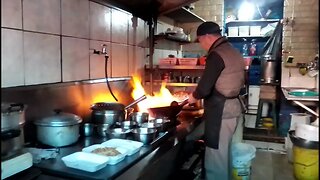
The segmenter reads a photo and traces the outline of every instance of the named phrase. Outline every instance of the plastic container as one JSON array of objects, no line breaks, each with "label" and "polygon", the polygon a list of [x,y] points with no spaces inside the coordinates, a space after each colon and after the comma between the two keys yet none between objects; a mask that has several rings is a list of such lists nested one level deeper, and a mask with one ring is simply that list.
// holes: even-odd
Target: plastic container
[{"label": "plastic container", "polygon": [[253,145],[242,143],[235,143],[231,145],[232,159],[232,167],[233,165],[232,173],[233,179],[238,180],[245,180],[250,179],[251,171],[251,160],[255,157],[256,149]]},{"label": "plastic container", "polygon": [[68,167],[77,169],[90,172],[94,172],[99,170],[105,167],[107,164],[109,160],[109,158],[105,156],[102,156],[91,153],[81,152],[76,152],[67,156],[62,157],[62,160],[65,164]]},{"label": "plastic container", "polygon": [[250,36],[260,36],[261,34],[261,26],[250,26]]},{"label": "plastic container", "polygon": [[91,152],[94,150],[98,148],[110,147],[112,146],[107,146],[99,144],[94,144],[96,145],[89,146],[85,148],[82,149],[83,152],[89,153],[104,157],[108,157],[110,159],[107,162],[107,164],[114,165],[118,163],[124,159],[128,152],[128,150],[120,147],[113,147],[117,149],[116,150],[120,152],[121,153],[115,156],[106,156],[93,153]]},{"label": "plastic container", "polygon": [[289,132],[289,136],[291,140],[293,143],[293,163],[294,176],[299,180],[318,180],[319,178],[319,142],[317,141],[309,141],[296,136],[295,134],[295,130],[290,130]]},{"label": "plastic container", "polygon": [[304,180],[306,179],[311,180],[318,180],[319,178],[319,150],[317,149],[309,149],[301,147],[294,145],[293,148],[294,170],[294,174],[297,180]]},{"label": "plastic container", "polygon": [[239,28],[237,27],[228,27],[228,36],[231,37],[237,37],[238,35]]},{"label": "plastic container", "polygon": [[290,128],[290,130],[295,130],[296,126],[296,124],[300,124],[298,123],[305,124],[310,124],[310,120],[311,116],[309,114],[303,113],[290,113],[291,117]]},{"label": "plastic container", "polygon": [[296,123],[296,128],[295,134],[296,136],[306,140],[313,141],[319,141],[319,127],[311,125],[298,123],[297,125]]},{"label": "plastic container", "polygon": [[249,36],[249,26],[239,26],[239,36]]},{"label": "plastic container", "polygon": [[141,142],[129,140],[121,139],[111,139],[107,141],[101,144],[101,145],[109,147],[120,147],[128,150],[127,155],[130,156],[136,153],[140,150],[143,145],[143,143]]}]

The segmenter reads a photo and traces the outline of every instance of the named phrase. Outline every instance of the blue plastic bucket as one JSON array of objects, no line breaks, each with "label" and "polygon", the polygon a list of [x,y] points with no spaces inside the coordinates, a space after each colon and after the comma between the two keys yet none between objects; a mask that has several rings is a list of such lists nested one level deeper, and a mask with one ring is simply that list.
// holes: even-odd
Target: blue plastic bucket
[{"label": "blue plastic bucket", "polygon": [[235,143],[231,145],[232,159],[232,176],[234,180],[248,180],[250,179],[251,171],[251,160],[255,157],[256,149],[253,145],[242,143]]}]

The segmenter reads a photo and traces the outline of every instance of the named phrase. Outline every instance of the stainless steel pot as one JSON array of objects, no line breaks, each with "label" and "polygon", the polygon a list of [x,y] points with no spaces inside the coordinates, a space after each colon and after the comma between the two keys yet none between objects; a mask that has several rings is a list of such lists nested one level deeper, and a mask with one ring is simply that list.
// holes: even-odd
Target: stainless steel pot
[{"label": "stainless steel pot", "polygon": [[24,142],[23,128],[22,126],[18,129],[12,129],[7,131],[1,132],[1,158],[6,158],[16,154],[18,152],[23,148]]},{"label": "stainless steel pot", "polygon": [[126,111],[134,105],[147,98],[144,94],[143,96],[139,98],[130,104],[126,106],[120,103],[114,103],[100,102],[96,103],[91,106],[92,114],[91,112],[92,121],[93,123],[98,124],[108,124],[112,126],[118,123],[120,125],[126,118]]},{"label": "stainless steel pot", "polygon": [[91,113],[92,122],[96,124],[106,124],[113,125],[117,123],[115,122],[121,122],[125,120],[125,115],[126,113],[124,109],[126,107],[122,104],[118,103],[105,103],[101,102],[99,103],[95,103],[91,108],[92,112]]},{"label": "stainless steel pot", "polygon": [[61,113],[60,111],[56,111],[56,114],[52,116],[44,118],[40,120],[34,122],[37,127],[37,137],[38,141],[44,144],[49,145],[55,147],[60,147],[69,145],[74,143],[78,140],[79,136],[79,130],[80,124],[83,120],[78,116],[73,114],[67,113]]},{"label": "stainless steel pot", "polygon": [[6,131],[13,129],[19,129],[19,126],[25,123],[25,106],[24,104],[14,103],[1,103],[1,132]]}]

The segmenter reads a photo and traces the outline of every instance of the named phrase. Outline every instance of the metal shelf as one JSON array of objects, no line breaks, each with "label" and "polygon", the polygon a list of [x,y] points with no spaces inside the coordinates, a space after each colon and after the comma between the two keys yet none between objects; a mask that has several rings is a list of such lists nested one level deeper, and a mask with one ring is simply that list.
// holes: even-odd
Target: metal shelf
[{"label": "metal shelf", "polygon": [[[205,69],[205,66],[197,65],[193,66],[181,65],[156,65],[152,68],[155,69],[159,69],[174,70],[201,70]],[[150,68],[147,64],[145,67],[146,69],[150,69]]]},{"label": "metal shelf", "polygon": [[263,19],[265,20],[261,19],[263,20],[238,20],[230,21],[226,23],[227,26],[231,24],[241,24],[246,23],[244,24],[249,23],[247,24],[251,23],[255,24],[256,23],[264,23],[268,22],[267,23],[277,22],[280,20],[278,19]]},{"label": "metal shelf", "polygon": [[205,22],[205,20],[199,16],[195,14],[189,10],[183,7],[180,8],[175,10],[167,13],[165,14],[160,14],[162,15],[170,18],[178,22],[183,23],[201,22]]}]

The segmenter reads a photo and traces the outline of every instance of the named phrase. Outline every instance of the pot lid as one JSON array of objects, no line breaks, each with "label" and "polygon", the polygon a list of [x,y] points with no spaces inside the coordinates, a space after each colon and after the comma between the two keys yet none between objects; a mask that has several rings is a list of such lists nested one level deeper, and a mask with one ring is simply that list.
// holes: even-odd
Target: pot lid
[{"label": "pot lid", "polygon": [[44,126],[67,126],[74,125],[78,124],[82,122],[82,119],[78,116],[74,114],[68,113],[63,113],[59,111],[56,111],[56,114],[52,116],[46,117],[40,120],[33,122],[37,125]]},{"label": "pot lid", "polygon": [[126,108],[125,107],[123,104],[114,102],[110,103],[102,102],[98,102],[96,103],[91,106],[91,110],[96,110],[100,111],[109,110],[116,110],[120,111],[118,110],[122,111]]},{"label": "pot lid", "polygon": [[25,109],[25,105],[21,103],[14,103],[2,102],[1,105],[1,113],[5,113],[20,112],[24,110]]}]

